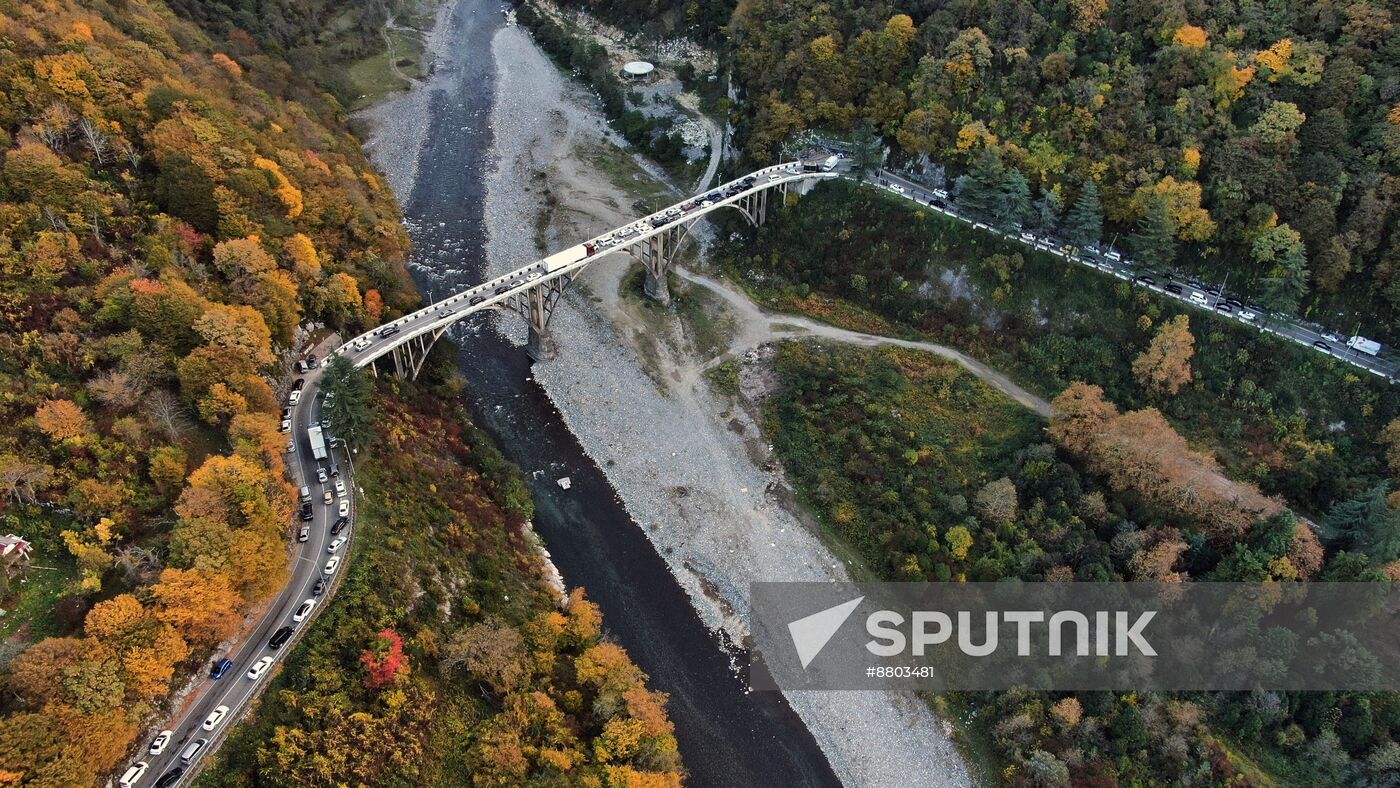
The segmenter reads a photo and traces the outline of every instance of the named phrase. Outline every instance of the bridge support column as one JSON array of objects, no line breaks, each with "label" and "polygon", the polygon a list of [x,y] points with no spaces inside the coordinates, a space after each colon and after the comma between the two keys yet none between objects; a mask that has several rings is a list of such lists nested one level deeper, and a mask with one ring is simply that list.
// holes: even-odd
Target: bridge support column
[{"label": "bridge support column", "polygon": [[649,298],[664,304],[669,303],[670,297],[667,276],[677,248],[683,237],[678,227],[672,227],[651,237],[644,243],[629,250],[642,263],[646,273],[644,291]]},{"label": "bridge support column", "polygon": [[557,347],[547,327],[551,311],[550,293],[546,290],[547,286],[537,285],[527,290],[528,331],[526,353],[535,362],[552,361],[557,355]]},{"label": "bridge support column", "polygon": [[415,379],[420,372],[433,345],[446,329],[442,328],[413,338],[393,348],[391,352],[394,364],[394,375],[400,379]]}]

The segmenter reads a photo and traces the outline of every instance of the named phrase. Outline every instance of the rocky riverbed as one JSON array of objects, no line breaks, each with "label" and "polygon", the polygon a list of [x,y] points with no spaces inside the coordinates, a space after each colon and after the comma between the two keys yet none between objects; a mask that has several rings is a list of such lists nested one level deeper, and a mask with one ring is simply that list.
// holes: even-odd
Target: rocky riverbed
[{"label": "rocky riverbed", "polygon": [[[847,575],[835,557],[769,491],[778,478],[755,464],[764,452],[757,425],[713,396],[703,382],[700,360],[674,350],[687,344],[667,327],[638,318],[635,307],[619,296],[619,281],[631,264],[626,255],[611,255],[592,266],[556,313],[551,326],[559,348],[558,360],[534,367],[536,377],[666,563],[706,625],[732,643],[742,643],[747,632],[748,588],[752,581],[844,579]],[[454,101],[447,74],[465,58],[493,58],[496,77],[489,121],[493,147],[485,165],[486,194],[482,208],[488,271],[501,272],[537,259],[543,251],[632,220],[634,195],[595,162],[596,153],[623,144],[603,123],[592,93],[562,77],[521,28],[507,25],[496,31],[488,51],[463,52],[453,34],[452,13],[483,13],[482,4],[447,3],[427,44],[445,68],[411,92],[399,95],[360,115],[374,127],[368,148],[400,196],[408,196],[429,162],[418,161],[430,128],[431,102]],[[862,786],[969,785],[967,769],[951,743],[948,729],[916,697],[891,693],[794,692],[787,697],[843,783]],[[500,318],[493,325],[519,344],[525,331],[517,319]],[[450,279],[451,269],[439,264],[427,279]]]}]

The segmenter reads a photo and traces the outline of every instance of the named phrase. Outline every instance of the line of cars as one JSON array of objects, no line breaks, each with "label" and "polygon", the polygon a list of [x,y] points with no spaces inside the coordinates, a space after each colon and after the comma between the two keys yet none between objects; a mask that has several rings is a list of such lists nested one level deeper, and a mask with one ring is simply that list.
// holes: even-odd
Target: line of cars
[{"label": "line of cars", "polygon": [[[1207,285],[1198,279],[1160,271],[1136,272],[1136,263],[1112,249],[1105,250],[1092,246],[1081,249],[1029,231],[1006,231],[959,214],[949,203],[949,194],[943,189],[928,190],[928,196],[921,200],[919,194],[883,176],[878,185],[896,195],[914,200],[950,217],[972,224],[974,228],[1002,235],[1041,250],[1104,272],[1186,302],[1288,338],[1363,368],[1379,376],[1394,380],[1393,374],[1385,370],[1386,362],[1362,360],[1362,354],[1375,358],[1383,350],[1380,344],[1362,336],[1342,337],[1334,333],[1322,333],[1318,339],[1311,339],[1318,333],[1299,327],[1289,327],[1281,323],[1265,324],[1262,319],[1271,314],[1263,308],[1223,294],[1221,290]],[[1341,353],[1338,344],[1353,351],[1353,356]]]},{"label": "line of cars", "polygon": [[[277,629],[268,640],[267,648],[278,651],[291,640],[296,626],[306,621],[312,615],[342,560],[339,552],[349,539],[347,529],[351,527],[348,488],[337,463],[321,464],[322,458],[331,459],[325,453],[315,454],[317,482],[331,486],[323,488],[323,502],[328,506],[337,505],[338,516],[328,530],[333,539],[325,547],[331,557],[310,590],[311,595],[300,603],[291,615],[292,624]],[[210,747],[213,736],[201,736],[193,741],[188,741],[198,730],[212,735],[233,714],[230,705],[221,703],[207,715],[198,728],[191,727],[175,746],[180,746],[177,763],[151,784],[157,788],[168,788],[179,783],[194,761]],[[130,766],[118,779],[119,788],[134,788],[148,772],[151,764],[143,760]],[[256,682],[270,671],[277,659],[271,655],[264,655],[255,661],[243,675],[246,680]],[[284,431],[289,431],[293,409],[299,401],[306,380],[297,378],[282,414]],[[164,730],[156,735],[147,749],[147,756],[157,756],[165,753],[175,739],[174,730]],[[234,668],[234,660],[224,657],[214,661],[208,676],[214,681],[224,679]],[[310,487],[302,485],[300,517],[304,522],[314,519]],[[297,362],[298,372],[316,367],[315,355]],[[310,527],[304,524],[299,527],[297,541],[303,543],[309,541]],[[288,452],[295,452],[295,439],[288,444]],[[320,426],[317,420],[309,423],[312,431]],[[333,437],[330,445],[337,445]]]},{"label": "line of cars", "polygon": [[[755,187],[763,177],[766,184],[807,171],[801,162],[788,162],[763,169],[706,193],[665,209],[594,239],[556,253],[528,266],[508,273],[392,321],[354,339],[331,354],[346,352],[359,354],[370,348],[376,340],[396,335],[410,324],[428,318],[433,322],[450,315],[458,309],[455,305],[465,300],[469,307],[478,305],[493,297],[503,296],[520,287],[614,247],[680,219],[696,210],[710,208],[716,203]],[[836,156],[818,165],[812,171],[826,172],[834,168]]]}]

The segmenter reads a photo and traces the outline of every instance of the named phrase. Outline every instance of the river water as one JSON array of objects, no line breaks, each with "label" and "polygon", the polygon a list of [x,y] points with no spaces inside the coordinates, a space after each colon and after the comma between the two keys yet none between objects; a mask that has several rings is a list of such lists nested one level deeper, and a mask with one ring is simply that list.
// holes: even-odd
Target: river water
[{"label": "river water", "polygon": [[[600,469],[585,453],[541,388],[533,380],[525,353],[482,323],[453,331],[461,348],[460,365],[469,381],[468,403],[478,424],[493,436],[507,456],[529,474],[536,507],[535,525],[569,587],[584,586],[604,614],[606,629],[651,677],[651,687],[670,694],[670,712],[691,785],[736,786],[837,785],[837,781],[817,743],[779,693],[748,692],[731,664],[731,656],[704,625],[641,528],[630,518]],[[491,41],[504,23],[500,7],[491,0],[458,0],[428,106],[428,125],[413,186],[404,207],[414,246],[414,277],[427,297],[435,298],[485,279],[483,200],[491,169],[492,131],[489,127],[496,77]],[[530,217],[521,217],[520,233],[531,233]],[[565,492],[555,480],[567,474],[572,486]]]}]

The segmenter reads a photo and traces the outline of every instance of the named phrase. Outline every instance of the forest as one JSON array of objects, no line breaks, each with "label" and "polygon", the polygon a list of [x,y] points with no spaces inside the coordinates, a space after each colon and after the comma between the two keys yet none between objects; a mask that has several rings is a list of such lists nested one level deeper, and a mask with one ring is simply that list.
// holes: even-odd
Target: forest
[{"label": "forest", "polygon": [[[1181,307],[1144,290],[998,238],[992,238],[934,212],[916,210],[873,189],[833,183],[811,193],[756,233],[719,247],[717,258],[735,279],[777,306],[874,333],[915,336],[957,347],[996,366],[1048,400],[1077,380],[1102,387],[1111,400],[1133,408],[1153,406],[1196,445],[1208,447],[1234,478],[1255,484],[1320,522],[1332,506],[1369,494],[1383,484],[1396,489],[1400,466],[1391,460],[1400,400],[1383,382],[1252,328]],[[1164,334],[1191,342],[1177,369],[1142,367],[1135,360]]]},{"label": "forest", "polygon": [[[1244,487],[1221,485],[1194,488],[1202,476],[1219,472],[1210,459],[1193,450],[1153,407],[1123,412],[1096,387],[1075,383],[1057,397],[1049,425],[949,361],[912,350],[866,350],[791,343],[781,346],[773,362],[782,386],[763,406],[765,431],[807,505],[836,537],[859,549],[871,576],[890,580],[1187,581],[1387,580],[1396,578],[1398,565],[1379,567],[1360,551],[1324,550],[1313,532],[1277,502]],[[1005,766],[998,778],[1014,785],[1235,784],[1386,785],[1400,778],[1400,698],[1386,693],[952,693],[934,700],[945,716],[961,718]]]},{"label": "forest", "polygon": [[[0,529],[34,546],[28,561],[8,557],[0,568],[1,652],[0,783],[39,786],[97,785],[126,759],[144,729],[162,717],[167,701],[286,579],[295,493],[286,476],[278,415],[301,347],[331,330],[355,333],[420,303],[403,265],[409,245],[395,198],[346,128],[340,102],[283,55],[290,47],[324,67],[350,52],[318,43],[327,14],[384,9],[270,2],[247,7],[178,3],[208,31],[158,3],[0,3],[0,170],[0,414]],[[347,591],[294,659],[256,728],[240,729],[237,747],[252,754],[208,781],[232,784],[300,782],[330,774],[347,782],[376,782],[398,772],[458,785],[464,769],[481,785],[515,785],[532,775],[568,775],[615,785],[675,785],[681,768],[664,703],[619,647],[602,639],[599,612],[578,591],[561,614],[523,526],[529,515],[529,492],[484,436],[423,396],[373,416],[363,405],[367,379],[333,363],[327,384],[342,400],[328,415],[357,446],[378,445],[361,486],[394,488],[397,507],[373,512],[375,536],[413,549],[355,556]],[[439,488],[459,494],[431,510],[415,509]],[[446,544],[461,563],[440,566],[431,550]],[[342,752],[347,736],[367,746]]]},{"label": "forest", "polygon": [[[725,29],[712,28],[713,12],[695,16],[691,35],[718,41],[744,99],[737,105],[738,139],[749,163],[770,164],[783,142],[803,128],[849,136],[866,129],[889,146],[890,162],[1001,208],[1009,223],[1055,230],[1092,214],[1091,231],[1081,241],[1114,245],[1155,266],[1229,280],[1267,306],[1388,339],[1400,337],[1400,83],[1400,20],[1393,5],[1371,0],[1185,2],[1181,0],[884,0],[876,3],[740,0]],[[585,4],[621,26],[640,31],[666,15],[647,15],[634,1],[600,0]],[[674,14],[692,14],[692,3],[661,4]]]},{"label": "forest", "polygon": [[601,637],[602,616],[578,588],[561,611],[559,593],[546,586],[536,539],[527,525],[533,508],[522,478],[461,410],[454,351],[436,352],[433,365],[417,385],[380,381],[372,427],[377,439],[357,460],[357,483],[376,492],[363,505],[354,549],[342,588],[270,687],[253,721],[237,730],[201,786],[343,784],[446,786],[471,785],[574,784],[620,786],[679,786],[680,762],[664,695],[645,688],[646,678],[619,646]]}]

